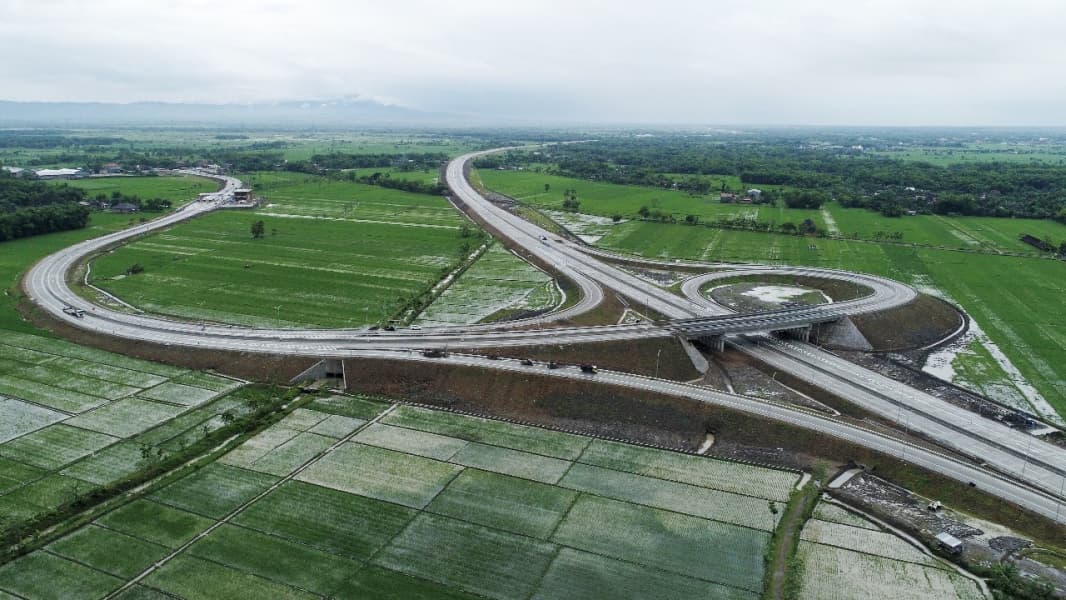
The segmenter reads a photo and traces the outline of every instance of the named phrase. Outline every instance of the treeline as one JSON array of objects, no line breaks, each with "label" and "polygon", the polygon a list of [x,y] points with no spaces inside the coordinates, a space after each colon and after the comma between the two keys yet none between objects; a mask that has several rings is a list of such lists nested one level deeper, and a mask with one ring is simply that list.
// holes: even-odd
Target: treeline
[{"label": "treeline", "polygon": [[27,180],[15,177],[5,172],[0,172],[0,212],[12,212],[18,209],[40,207],[60,204],[75,203],[85,200],[85,194],[83,190],[65,185],[52,185],[42,182]]},{"label": "treeline", "polygon": [[62,135],[54,132],[17,131],[0,131],[0,148],[51,149],[77,147],[108,146],[120,143],[124,143],[128,140],[117,137],[107,137],[93,136],[83,137]]},{"label": "treeline", "polygon": [[62,204],[56,205],[19,209],[12,212],[0,213],[0,242],[42,234],[84,228],[87,224],[89,219],[90,211],[88,207],[77,204]]},{"label": "treeline", "polygon": [[354,180],[361,183],[409,192],[441,196],[447,190],[447,186],[440,183],[431,183],[399,178],[392,178],[389,173],[375,172],[366,176],[356,176]]},{"label": "treeline", "polygon": [[692,136],[624,138],[552,147],[539,152],[514,152],[482,158],[478,165],[490,168],[548,161],[554,174],[606,182],[683,189],[702,194],[711,191],[706,176],[736,176],[746,186],[774,185],[819,192],[823,198],[832,198],[850,206],[859,206],[896,216],[908,211],[949,214],[1066,219],[1066,169],[1051,164],[1006,162],[972,163],[943,166],[867,154],[847,147],[828,147],[806,144],[800,139],[776,139],[771,142],[732,143]]},{"label": "treeline", "polygon": [[410,171],[439,168],[441,163],[448,160],[448,155],[444,153],[373,154],[355,154],[334,152],[326,154],[316,154],[311,157],[310,162],[320,168],[330,170],[392,167],[404,171]]},{"label": "treeline", "polygon": [[[361,175],[352,167],[346,167],[342,170],[335,168],[327,168],[313,161],[294,161],[284,165],[283,170],[325,177],[335,180],[356,182],[409,192],[436,195],[442,195],[448,188],[440,183],[432,183],[402,178],[393,178],[389,172],[376,171],[366,175]],[[415,171],[413,166],[397,167],[401,171]],[[394,154],[391,158],[392,163],[397,162],[397,158]],[[405,165],[412,165],[417,163],[405,163]],[[384,158],[390,155],[379,155]],[[381,167],[390,165],[377,165]]]},{"label": "treeline", "polygon": [[14,177],[6,173],[0,173],[0,241],[4,241],[58,231],[82,228],[88,223],[90,208],[78,204],[86,198],[83,190],[63,185],[50,185],[42,182],[30,181]]}]

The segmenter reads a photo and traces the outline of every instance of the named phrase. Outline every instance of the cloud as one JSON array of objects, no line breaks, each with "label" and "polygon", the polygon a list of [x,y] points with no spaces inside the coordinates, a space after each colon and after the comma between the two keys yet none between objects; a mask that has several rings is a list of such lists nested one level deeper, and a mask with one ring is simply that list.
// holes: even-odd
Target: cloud
[{"label": "cloud", "polygon": [[45,0],[4,0],[4,18],[0,22],[0,75],[5,99],[49,100],[245,102],[360,95],[427,110],[549,121],[620,121],[658,123],[967,124],[1062,124],[1066,87],[1059,76],[1066,56],[1066,3],[1031,0],[1010,2],[829,0],[802,2],[784,0],[617,2],[581,0],[518,3],[482,0],[450,2],[345,2],[337,0],[207,2],[198,0],[160,2]]}]

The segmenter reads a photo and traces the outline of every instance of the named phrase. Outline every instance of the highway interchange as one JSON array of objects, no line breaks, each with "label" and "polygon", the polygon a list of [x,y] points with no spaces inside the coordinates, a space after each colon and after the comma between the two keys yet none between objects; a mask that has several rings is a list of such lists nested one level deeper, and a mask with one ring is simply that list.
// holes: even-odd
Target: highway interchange
[{"label": "highway interchange", "polygon": [[[679,335],[688,338],[725,335],[734,347],[782,371],[812,383],[971,459],[966,461],[801,408],[682,383],[601,370],[594,379],[605,384],[678,396],[726,407],[816,431],[894,456],[978,488],[1052,519],[1066,523],[1066,451],[863,368],[806,342],[776,340],[765,332],[793,329],[850,315],[885,310],[912,301],[915,290],[892,280],[839,271],[762,266],[684,263],[686,267],[712,267],[716,271],[693,276],[682,284],[682,295],[676,295],[617,266],[634,259],[619,257],[559,238],[490,202],[472,187],[463,172],[474,158],[500,149],[463,155],[448,164],[445,177],[459,207],[514,247],[518,247],[575,284],[581,299],[562,312],[504,324],[373,333],[366,329],[262,329],[175,320],[98,306],[79,296],[68,285],[69,274],[85,260],[120,243],[216,209],[228,202],[241,182],[233,177],[218,177],[223,189],[164,217],[115,233],[74,245],[42,259],[27,273],[22,285],[31,300],[55,318],[98,334],[171,346],[331,358],[377,358],[445,363],[524,372],[534,367],[539,375],[587,380],[590,376],[572,368],[551,370],[453,352],[442,358],[427,358],[416,350],[433,347],[471,348],[610,341]],[[869,294],[849,301],[739,316],[704,297],[701,290],[716,279],[754,273],[803,275],[844,279],[869,289]],[[589,311],[604,299],[605,290],[662,314],[671,322],[608,326],[531,328]],[[85,312],[81,318],[65,313],[72,308]]]}]

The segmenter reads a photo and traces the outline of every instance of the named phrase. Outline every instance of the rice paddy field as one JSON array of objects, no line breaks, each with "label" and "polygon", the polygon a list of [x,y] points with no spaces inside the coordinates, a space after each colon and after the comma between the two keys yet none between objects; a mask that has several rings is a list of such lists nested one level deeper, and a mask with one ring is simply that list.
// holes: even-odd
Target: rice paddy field
[{"label": "rice paddy field", "polygon": [[882,530],[874,523],[837,505],[822,502],[816,507],[814,515],[804,526],[797,549],[797,562],[799,566],[799,598],[814,600],[842,600],[892,597],[909,600],[981,599],[986,598],[975,582],[961,575],[949,564],[933,557],[891,533]]},{"label": "rice paddy field", "polygon": [[[94,261],[92,271],[94,284],[147,311],[189,318],[256,326],[305,326],[338,327],[376,323],[396,315],[409,300],[423,293],[458,266],[477,240],[476,235],[463,238],[459,229],[467,220],[442,198],[288,173],[259,173],[246,178],[265,199],[264,205],[254,212],[224,211],[200,217],[122,247]],[[265,224],[265,236],[254,240],[250,234],[251,222],[262,219]],[[126,270],[136,262],[144,266],[144,272],[127,277]]]},{"label": "rice paddy field", "polygon": [[849,240],[822,239],[642,222],[628,222],[616,226],[599,242],[602,247],[654,258],[678,258],[802,265],[844,269],[886,276],[945,297],[960,305],[977,323],[1027,381],[1061,415],[1066,416],[1066,318],[1058,308],[1066,288],[1066,262],[1044,258],[994,255]]},{"label": "rice paddy field", "polygon": [[222,425],[221,413],[232,410],[242,411],[239,395],[228,395],[243,384],[228,378],[125,357],[45,337],[9,331],[0,331],[0,510],[5,528],[61,507],[101,485],[107,485],[139,471],[150,461],[141,450],[150,447],[156,460],[197,440]]},{"label": "rice paddy field", "polygon": [[831,202],[822,209],[829,214],[840,235],[847,237],[857,236],[862,239],[874,239],[877,232],[902,232],[904,243],[989,252],[1004,252],[1040,255],[1038,250],[1020,241],[1020,237],[1025,234],[1032,235],[1040,239],[1051,239],[1055,245],[1066,240],[1066,225],[1051,220],[984,217],[952,217],[937,215],[921,215],[892,218],[862,208],[845,208]]},{"label": "rice paddy field", "polygon": [[[736,218],[741,217],[779,224],[786,222],[799,223],[809,218],[820,227],[825,228],[822,214],[819,210],[791,209],[775,205],[721,204],[718,192],[704,196],[696,196],[680,191],[596,182],[527,171],[482,169],[477,172],[483,184],[488,188],[522,201],[551,210],[562,210],[564,189],[576,190],[581,212],[606,217],[620,215],[625,218],[634,218],[642,206],[667,213],[683,220],[686,215],[697,215],[704,221],[714,221],[722,217]],[[550,186],[545,192],[544,185]]]},{"label": "rice paddy field", "polygon": [[546,273],[529,264],[499,244],[494,244],[414,320],[416,324],[429,326],[464,325],[493,320],[497,318],[529,312],[547,310],[562,303],[562,296],[553,279]]},{"label": "rice paddy field", "polygon": [[648,598],[758,598],[762,590],[765,552],[778,517],[769,504],[785,502],[799,479],[797,474],[415,407],[389,405],[358,397],[330,396],[316,398],[212,464],[131,501],[37,551],[0,566],[0,590],[21,598],[100,597],[123,588],[121,597],[246,598]]}]

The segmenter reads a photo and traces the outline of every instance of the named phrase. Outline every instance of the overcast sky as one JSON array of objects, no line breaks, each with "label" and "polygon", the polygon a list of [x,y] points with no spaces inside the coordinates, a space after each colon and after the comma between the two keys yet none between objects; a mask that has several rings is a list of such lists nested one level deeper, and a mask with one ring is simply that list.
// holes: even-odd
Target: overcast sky
[{"label": "overcast sky", "polygon": [[952,125],[1066,125],[1066,2],[1059,0],[823,0],[586,1],[582,0],[385,0],[373,2],[318,0],[0,0],[0,100],[250,102],[358,95],[422,110],[543,120],[681,123]]}]

